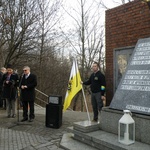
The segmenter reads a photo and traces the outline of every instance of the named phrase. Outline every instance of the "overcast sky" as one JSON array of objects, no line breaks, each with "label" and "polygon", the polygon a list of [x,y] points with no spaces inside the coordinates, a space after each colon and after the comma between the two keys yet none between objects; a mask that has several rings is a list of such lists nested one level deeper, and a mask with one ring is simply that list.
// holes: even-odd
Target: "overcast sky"
[{"label": "overcast sky", "polygon": [[[78,26],[79,28],[78,23],[80,24],[81,22],[81,8],[80,4],[81,0],[63,0],[63,6],[64,12],[62,13],[61,11],[62,16],[61,29],[66,35],[66,37],[68,36],[70,41],[72,37],[75,42],[74,38],[78,36],[73,36],[71,37],[69,33],[74,33],[74,30],[76,33]],[[98,23],[99,26],[103,26],[104,29],[105,27],[105,14],[106,8],[105,8],[100,5],[97,10],[97,7],[98,5],[101,0],[84,0],[82,1],[86,1],[84,12],[89,8],[90,4],[91,4],[96,1],[98,3],[95,3],[92,5],[92,9],[91,7],[89,15],[93,16],[93,12],[98,14],[97,15],[98,19],[94,17],[95,21],[99,20]],[[118,6],[122,4],[122,0],[103,0],[104,4],[108,9],[110,9]],[[91,29],[93,26],[92,21],[88,18],[90,20],[89,22]],[[97,32],[101,32],[101,27],[100,30]],[[73,49],[72,46],[71,47],[70,45],[71,49]],[[67,51],[69,49],[68,47]],[[75,43],[74,41],[73,43]]]},{"label": "overcast sky", "polygon": [[[72,14],[80,10],[81,9],[79,4],[80,0],[64,0],[64,6],[63,6],[66,11],[71,14]],[[97,4],[101,1],[103,2],[105,6],[109,9],[116,7],[122,4],[122,0],[98,0],[94,0],[97,1]],[[100,11],[99,15],[100,14],[102,18],[101,19],[103,22],[104,24],[105,20],[105,12],[106,8],[105,8],[101,6],[100,5],[99,13]],[[69,20],[70,25],[72,21],[70,20],[72,20],[68,14],[64,15],[67,17],[63,19],[67,20],[67,23]],[[92,2],[93,4],[93,0],[84,0],[82,1],[86,1],[86,5],[87,7],[89,3],[89,6]],[[95,10],[94,7],[96,8],[98,6],[94,5],[96,6],[93,6],[93,11]],[[126,2],[129,0],[125,0]]]}]

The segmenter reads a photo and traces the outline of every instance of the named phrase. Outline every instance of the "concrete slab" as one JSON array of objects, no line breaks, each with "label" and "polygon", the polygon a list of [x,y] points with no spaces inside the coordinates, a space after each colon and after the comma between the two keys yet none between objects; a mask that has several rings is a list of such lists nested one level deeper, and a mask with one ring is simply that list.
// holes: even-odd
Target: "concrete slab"
[{"label": "concrete slab", "polygon": [[74,128],[74,130],[79,130],[77,131],[85,132],[85,133],[94,131],[99,130],[100,126],[99,127],[99,122],[94,122],[86,120],[87,121],[74,122],[73,126]]},{"label": "concrete slab", "polygon": [[34,135],[32,134],[20,131],[16,131],[9,129],[0,128],[0,149],[3,150],[10,150],[12,149],[17,150],[26,149],[27,147],[31,147],[30,148],[35,146],[39,146],[48,142],[45,138],[42,137],[34,134]]},{"label": "concrete slab", "polygon": [[[63,149],[59,147],[61,139],[64,133],[66,133],[67,127],[72,126],[74,122],[81,121],[85,120],[87,117],[87,113],[85,112],[67,111],[63,113],[63,122],[62,126],[58,129],[48,128],[45,125],[45,112],[46,112],[45,108],[40,107],[36,105],[35,106],[35,118],[33,122],[27,122],[29,121],[24,122],[20,122],[22,118],[22,109],[19,110],[19,116],[18,114],[18,110],[16,110],[16,118],[7,118],[7,113],[5,112],[7,111],[0,107],[0,150],[12,150],[10,149],[17,150],[32,150],[36,149],[41,150],[39,149],[45,150],[49,150],[47,149],[54,150],[61,150]],[[90,116],[92,116],[92,113],[90,113]],[[19,117],[19,121],[18,120]]]},{"label": "concrete slab", "polygon": [[64,134],[61,141],[60,146],[61,147],[67,150],[97,150],[97,149],[85,144],[80,142],[73,139],[73,134],[71,133],[67,133],[65,134]]}]

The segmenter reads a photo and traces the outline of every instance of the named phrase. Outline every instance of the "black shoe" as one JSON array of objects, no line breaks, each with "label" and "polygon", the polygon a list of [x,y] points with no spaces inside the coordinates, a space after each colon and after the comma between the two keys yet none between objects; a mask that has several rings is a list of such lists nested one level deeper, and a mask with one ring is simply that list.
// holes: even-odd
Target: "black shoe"
[{"label": "black shoe", "polygon": [[29,122],[33,122],[33,119],[29,119]]},{"label": "black shoe", "polygon": [[16,117],[15,113],[13,116],[12,114],[12,118],[15,118]]},{"label": "black shoe", "polygon": [[29,120],[26,118],[24,118],[20,121],[23,122]]},{"label": "black shoe", "polygon": [[93,119],[92,122],[97,122],[98,120],[97,119]]}]

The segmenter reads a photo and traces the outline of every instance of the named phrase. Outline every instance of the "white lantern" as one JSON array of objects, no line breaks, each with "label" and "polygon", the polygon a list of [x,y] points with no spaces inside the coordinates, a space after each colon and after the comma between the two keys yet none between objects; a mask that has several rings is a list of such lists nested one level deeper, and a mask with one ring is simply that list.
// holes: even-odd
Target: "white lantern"
[{"label": "white lantern", "polygon": [[128,110],[124,110],[124,114],[119,121],[118,137],[119,142],[123,144],[128,145],[133,144],[135,141],[135,122],[131,116],[131,112]]}]

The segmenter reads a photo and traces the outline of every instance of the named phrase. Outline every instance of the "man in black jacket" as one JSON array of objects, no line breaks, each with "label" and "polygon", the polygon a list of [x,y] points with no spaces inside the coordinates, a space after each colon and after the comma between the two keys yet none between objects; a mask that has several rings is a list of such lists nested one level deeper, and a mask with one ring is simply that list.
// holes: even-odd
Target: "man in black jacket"
[{"label": "man in black jacket", "polygon": [[91,95],[91,101],[94,115],[93,120],[93,121],[97,122],[98,120],[98,112],[100,112],[103,106],[103,101],[105,98],[104,96],[106,83],[105,81],[105,77],[99,70],[99,66],[97,62],[94,62],[92,66],[92,68],[93,72],[88,80],[84,82],[81,82],[85,85],[90,85],[91,91],[92,92]]},{"label": "man in black jacket", "polygon": [[[24,74],[23,75],[20,79],[19,83],[20,83],[21,94],[21,98],[23,107],[23,119],[21,120],[22,122],[28,120],[29,117],[29,121],[30,122],[32,122],[35,117],[34,111],[34,107],[35,93],[35,88],[37,85],[37,79],[36,75],[35,75],[31,73],[30,72],[30,67],[26,66],[24,66],[23,69]],[[28,115],[28,104],[29,106],[29,116]]]}]

